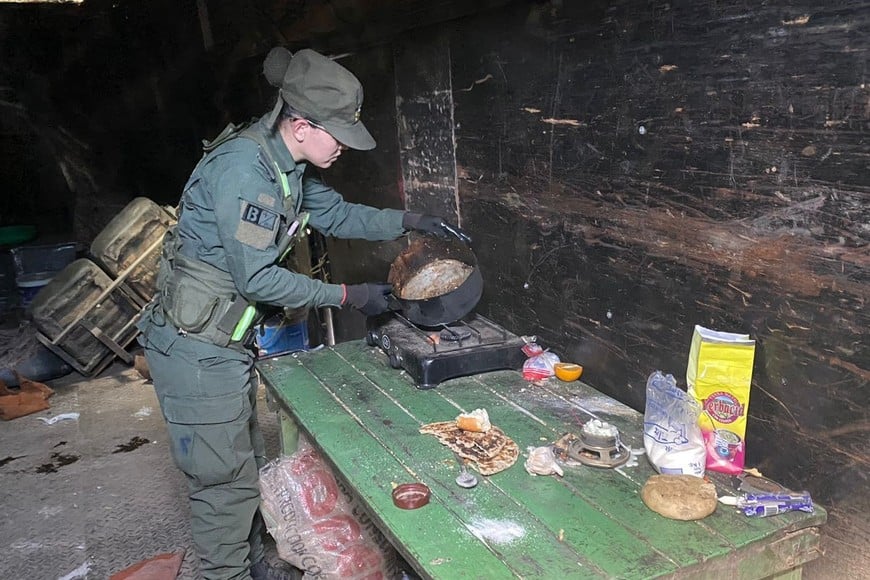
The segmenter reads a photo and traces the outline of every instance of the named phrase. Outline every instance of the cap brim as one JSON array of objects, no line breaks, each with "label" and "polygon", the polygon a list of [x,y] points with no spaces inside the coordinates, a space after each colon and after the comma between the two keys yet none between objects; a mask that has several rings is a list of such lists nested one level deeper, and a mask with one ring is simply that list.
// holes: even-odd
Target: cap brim
[{"label": "cap brim", "polygon": [[375,148],[376,142],[362,123],[359,121],[350,126],[341,126],[329,123],[322,123],[323,127],[337,140],[344,145],[350,148],[358,150],[370,150]]}]

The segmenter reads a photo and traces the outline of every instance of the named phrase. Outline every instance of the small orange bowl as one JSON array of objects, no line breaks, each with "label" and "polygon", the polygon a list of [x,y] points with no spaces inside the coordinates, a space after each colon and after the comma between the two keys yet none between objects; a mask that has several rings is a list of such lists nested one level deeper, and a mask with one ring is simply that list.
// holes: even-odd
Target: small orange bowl
[{"label": "small orange bowl", "polygon": [[583,371],[583,367],[573,363],[561,362],[554,365],[554,373],[557,378],[563,381],[569,382],[579,379]]}]

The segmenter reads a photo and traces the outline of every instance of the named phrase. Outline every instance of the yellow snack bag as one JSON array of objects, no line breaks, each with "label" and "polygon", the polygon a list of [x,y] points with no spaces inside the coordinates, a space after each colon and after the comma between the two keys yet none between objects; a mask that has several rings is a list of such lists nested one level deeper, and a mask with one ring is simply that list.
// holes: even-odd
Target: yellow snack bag
[{"label": "yellow snack bag", "polygon": [[688,392],[700,403],[703,409],[699,421],[707,450],[706,469],[731,474],[739,474],[743,469],[745,462],[745,434],[755,348],[755,342],[748,335],[714,331],[696,324],[690,349],[687,371]]}]

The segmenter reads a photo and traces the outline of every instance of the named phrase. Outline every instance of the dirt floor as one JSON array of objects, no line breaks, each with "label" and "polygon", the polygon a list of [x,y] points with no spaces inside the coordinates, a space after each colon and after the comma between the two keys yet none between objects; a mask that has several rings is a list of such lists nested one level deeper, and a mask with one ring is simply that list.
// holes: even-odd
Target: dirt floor
[{"label": "dirt floor", "polygon": [[[198,567],[191,546],[184,478],[171,463],[164,424],[152,385],[131,368],[117,364],[95,379],[84,380],[77,373],[48,383],[55,391],[48,410],[0,424],[0,478],[5,516],[0,524],[0,544],[8,546],[0,564],[0,579],[103,579],[137,562],[164,553],[180,551],[186,555],[178,578],[197,578]],[[270,458],[278,454],[278,426],[275,414],[267,411],[262,388],[257,409]],[[67,413],[78,413],[79,417],[47,425],[43,420]]]},{"label": "dirt floor", "polygon": [[[191,548],[184,478],[171,464],[164,425],[152,385],[126,365],[116,364],[96,378],[86,380],[75,374],[48,383],[55,391],[49,410],[0,423],[0,478],[5,516],[0,524],[0,544],[8,546],[0,564],[0,578],[46,580],[103,579],[135,563],[162,553],[181,551],[185,555],[179,578],[196,578],[197,564]],[[831,506],[832,520],[823,530],[824,556],[806,567],[803,578],[868,578],[868,535],[866,519],[839,506]],[[278,454],[278,422],[265,403],[265,390],[260,389],[259,415],[270,458]],[[44,420],[66,413],[79,413],[78,418],[47,424]]]}]

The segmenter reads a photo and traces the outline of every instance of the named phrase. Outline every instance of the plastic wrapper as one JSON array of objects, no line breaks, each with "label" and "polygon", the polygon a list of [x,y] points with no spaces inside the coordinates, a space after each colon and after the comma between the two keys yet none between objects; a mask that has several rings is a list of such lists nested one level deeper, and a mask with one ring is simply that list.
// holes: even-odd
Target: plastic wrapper
[{"label": "plastic wrapper", "polygon": [[534,381],[546,379],[554,375],[554,365],[560,361],[559,356],[554,353],[545,350],[535,343],[528,343],[522,347],[523,352],[529,357],[523,364],[523,378],[528,381]]},{"label": "plastic wrapper", "polygon": [[360,504],[334,476],[317,451],[301,437],[298,451],[290,456],[283,456],[260,469],[261,508],[268,530],[275,540],[279,557],[304,571],[306,579],[383,580],[400,577],[397,553],[371,521]]},{"label": "plastic wrapper", "polygon": [[644,445],[649,461],[659,473],[667,475],[677,475],[682,474],[703,477],[705,470],[706,450],[698,419],[702,408],[690,395],[678,388],[673,375],[663,375],[660,371],[656,371],[648,377],[646,392],[646,405],[644,419]]},{"label": "plastic wrapper", "polygon": [[527,450],[529,455],[527,460],[525,461],[524,466],[527,472],[532,475],[555,475],[564,476],[563,470],[557,462],[555,454],[551,446],[543,446],[541,447],[529,447]]}]

